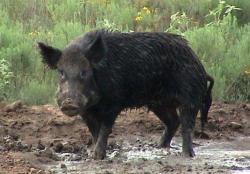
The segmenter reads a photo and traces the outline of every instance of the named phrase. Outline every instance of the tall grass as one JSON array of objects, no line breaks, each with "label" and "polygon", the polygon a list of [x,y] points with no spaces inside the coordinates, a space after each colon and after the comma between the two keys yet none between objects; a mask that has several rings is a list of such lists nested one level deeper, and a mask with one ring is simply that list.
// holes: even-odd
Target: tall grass
[{"label": "tall grass", "polygon": [[[244,75],[249,79],[247,73],[250,68],[250,26],[248,23],[250,18],[250,14],[248,10],[250,7],[250,1],[246,0],[228,0],[224,3],[218,0],[153,0],[131,0],[127,1],[119,0],[67,0],[63,1],[59,0],[0,0],[0,64],[0,99],[11,100],[21,99],[30,104],[42,104],[54,101],[54,93],[56,89],[57,81],[57,74],[47,69],[41,62],[36,45],[36,41],[42,41],[60,48],[62,48],[75,37],[81,35],[90,30],[98,28],[108,28],[125,32],[138,31],[169,31],[181,34],[189,40],[190,44],[199,56],[207,70],[216,80],[213,94],[215,99],[220,100],[248,100],[247,96],[250,90],[246,84],[238,80]],[[228,7],[239,7],[242,10],[233,10],[226,14]],[[243,90],[236,91],[235,84],[240,85]],[[215,13],[217,9],[220,13]]]}]

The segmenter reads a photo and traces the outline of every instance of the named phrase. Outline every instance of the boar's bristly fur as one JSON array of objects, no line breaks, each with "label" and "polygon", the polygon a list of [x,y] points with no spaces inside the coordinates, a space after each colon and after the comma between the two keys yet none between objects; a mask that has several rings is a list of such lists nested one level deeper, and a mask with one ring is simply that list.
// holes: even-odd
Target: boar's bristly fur
[{"label": "boar's bristly fur", "polygon": [[183,153],[188,156],[194,156],[191,134],[195,124],[195,119],[199,110],[202,110],[202,122],[205,123],[207,118],[207,114],[212,101],[211,95],[211,91],[213,84],[213,79],[206,72],[203,66],[184,38],[178,35],[160,32],[128,33],[112,32],[104,30],[97,30],[88,33],[70,43],[63,51],[59,59],[55,63],[49,55],[58,54],[57,48],[54,53],[49,52],[54,48],[42,45],[41,52],[46,63],[51,64],[53,61],[53,67],[57,67],[61,75],[60,87],[57,97],[58,104],[64,113],[71,116],[80,114],[85,121],[93,137],[93,141],[95,145],[94,154],[94,158],[102,160],[105,156],[108,137],[111,132],[115,119],[122,110],[130,108],[137,108],[145,106],[151,111],[164,123],[166,127],[161,138],[159,146],[170,148],[171,141],[180,123],[182,126],[183,148]]},{"label": "boar's bristly fur", "polygon": [[[195,106],[199,105],[205,91],[207,82],[205,77],[206,75],[205,70],[196,56],[181,36],[163,33],[112,33],[103,31],[102,34],[103,41],[107,48],[107,53],[103,56],[101,61],[94,68],[94,72],[97,85],[101,93],[102,98],[113,104],[117,104],[124,108],[129,107],[140,107],[144,105],[151,105],[168,101],[172,104],[174,99],[175,103],[181,103],[186,105]],[[99,32],[90,33],[94,35],[101,33]]]}]

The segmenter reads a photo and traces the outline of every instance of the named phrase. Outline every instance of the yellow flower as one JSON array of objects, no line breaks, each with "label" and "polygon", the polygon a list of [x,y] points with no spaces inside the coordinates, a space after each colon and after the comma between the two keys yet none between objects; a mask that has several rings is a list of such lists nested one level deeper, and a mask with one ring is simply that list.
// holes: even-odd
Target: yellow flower
[{"label": "yellow flower", "polygon": [[142,20],[142,16],[138,16],[134,19],[138,22]]},{"label": "yellow flower", "polygon": [[33,34],[33,32],[28,33],[29,36],[32,36]]},{"label": "yellow flower", "polygon": [[40,31],[39,33],[36,29],[35,31],[33,31],[27,34],[30,35],[28,36],[34,37],[40,34]]},{"label": "yellow flower", "polygon": [[152,12],[148,9],[150,8],[144,7],[143,6],[143,10],[146,14],[150,14]]},{"label": "yellow flower", "polygon": [[223,1],[218,2],[221,4],[225,4],[227,2]]},{"label": "yellow flower", "polygon": [[245,70],[244,72],[246,75],[250,75],[250,68],[249,70]]}]

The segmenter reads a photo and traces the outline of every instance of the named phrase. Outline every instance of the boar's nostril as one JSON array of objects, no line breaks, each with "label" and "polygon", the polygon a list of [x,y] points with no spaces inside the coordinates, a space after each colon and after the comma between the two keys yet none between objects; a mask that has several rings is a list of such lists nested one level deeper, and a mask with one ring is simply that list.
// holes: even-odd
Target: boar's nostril
[{"label": "boar's nostril", "polygon": [[65,101],[67,102],[71,102],[74,101],[70,98],[66,98]]},{"label": "boar's nostril", "polygon": [[72,109],[77,109],[80,107],[75,103],[74,102],[71,98],[68,98],[66,99],[62,102],[61,109],[65,110]]},{"label": "boar's nostril", "polygon": [[73,116],[78,114],[79,112],[79,106],[75,103],[74,102],[72,99],[68,98],[66,99],[62,102],[62,104],[60,108],[63,113],[69,116]]},{"label": "boar's nostril", "polygon": [[73,100],[71,98],[67,98],[63,101],[62,105],[68,105],[73,104]]}]

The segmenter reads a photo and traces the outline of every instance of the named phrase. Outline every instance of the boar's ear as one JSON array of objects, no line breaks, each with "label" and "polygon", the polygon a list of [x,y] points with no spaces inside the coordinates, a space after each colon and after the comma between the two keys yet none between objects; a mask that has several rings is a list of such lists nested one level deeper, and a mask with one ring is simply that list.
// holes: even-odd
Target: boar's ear
[{"label": "boar's ear", "polygon": [[85,54],[85,55],[90,62],[94,64],[96,64],[105,56],[107,48],[106,50],[106,48],[105,44],[101,35],[102,34],[98,34],[97,36],[90,44],[87,48]]},{"label": "boar's ear", "polygon": [[41,54],[43,59],[43,63],[47,64],[51,69],[56,69],[57,67],[57,63],[61,56],[62,52],[58,49],[52,47],[40,42],[38,42],[38,46],[40,49],[40,54]]}]

